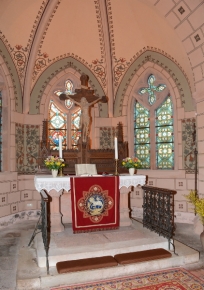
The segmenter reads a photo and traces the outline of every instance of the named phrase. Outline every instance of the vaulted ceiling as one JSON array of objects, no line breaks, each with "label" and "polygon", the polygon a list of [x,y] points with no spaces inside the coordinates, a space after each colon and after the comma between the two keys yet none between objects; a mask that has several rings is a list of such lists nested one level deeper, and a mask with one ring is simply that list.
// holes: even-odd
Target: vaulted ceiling
[{"label": "vaulted ceiling", "polygon": [[202,96],[204,91],[204,0],[198,0],[64,0],[0,0],[0,54],[3,60],[7,62],[10,73],[15,74],[11,65],[15,66],[16,74],[13,78],[19,77],[19,88],[16,84],[16,91],[21,91],[24,112],[28,112],[29,104],[29,99],[36,87],[43,86],[39,81],[43,74],[51,68],[59,73],[61,68],[66,68],[74,60],[84,66],[78,66],[78,72],[83,72],[83,68],[89,69],[98,81],[105,94],[112,95],[113,99],[125,73],[136,59],[143,53],[150,50],[161,54],[174,62],[181,70],[186,77],[193,95]]}]

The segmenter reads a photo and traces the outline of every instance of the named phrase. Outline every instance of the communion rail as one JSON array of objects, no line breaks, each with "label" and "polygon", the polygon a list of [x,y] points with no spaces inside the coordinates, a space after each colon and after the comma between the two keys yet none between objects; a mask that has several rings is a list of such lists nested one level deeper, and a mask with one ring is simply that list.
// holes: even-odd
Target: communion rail
[{"label": "communion rail", "polygon": [[142,186],[143,192],[143,226],[151,230],[168,239],[169,245],[169,251],[170,249],[170,244],[172,244],[175,254],[175,248],[173,240],[173,237],[175,233],[174,214],[174,196],[177,192],[172,190],[167,189],[154,187],[144,185],[146,186]]},{"label": "communion rail", "polygon": [[46,253],[46,262],[47,274],[49,274],[49,264],[48,257],[49,243],[48,224],[48,210],[47,206],[48,202],[49,201],[48,196],[44,190],[42,190],[40,191],[41,199],[41,211],[40,216],[37,223],[33,233],[29,242],[28,246],[30,246],[36,235],[41,232],[45,251]]}]

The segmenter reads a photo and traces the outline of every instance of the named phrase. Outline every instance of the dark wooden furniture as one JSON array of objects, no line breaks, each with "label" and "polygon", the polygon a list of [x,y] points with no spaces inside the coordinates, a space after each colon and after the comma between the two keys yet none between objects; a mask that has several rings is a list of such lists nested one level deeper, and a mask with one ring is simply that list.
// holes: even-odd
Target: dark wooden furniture
[{"label": "dark wooden furniture", "polygon": [[[78,149],[69,149],[63,150],[63,157],[68,165],[63,170],[63,174],[75,174],[75,164],[85,163],[92,164],[96,164],[97,172],[101,173],[105,172],[111,174],[109,173],[115,174],[115,153],[114,149],[90,149],[90,142],[89,138],[85,144],[79,139]],[[44,161],[48,155],[58,155],[58,150],[51,150],[49,145],[48,122],[46,119],[43,123],[43,131],[38,160],[38,165],[41,173],[47,173],[48,171],[44,165]],[[122,125],[120,122],[117,127],[118,147],[118,158],[119,156],[118,165],[118,173],[124,173],[128,171],[121,166],[122,159],[128,156],[128,143],[123,141],[123,130]]]}]

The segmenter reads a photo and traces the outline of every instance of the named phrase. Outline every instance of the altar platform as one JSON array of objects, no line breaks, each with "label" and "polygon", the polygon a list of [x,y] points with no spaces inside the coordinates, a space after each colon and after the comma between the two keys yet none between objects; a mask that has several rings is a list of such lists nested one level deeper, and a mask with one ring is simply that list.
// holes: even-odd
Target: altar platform
[{"label": "altar platform", "polygon": [[17,278],[17,290],[38,289],[47,290],[55,286],[81,283],[89,281],[97,281],[110,278],[131,275],[137,273],[143,273],[163,269],[188,265],[193,264],[199,261],[199,252],[175,240],[175,249],[176,255],[171,247],[172,258],[157,260],[107,268],[62,274],[57,274],[56,263],[60,261],[80,259],[90,257],[98,257],[106,255],[114,255],[120,253],[139,251],[147,249],[163,248],[168,250],[168,242],[166,238],[161,237],[157,234],[147,229],[139,222],[132,220],[132,225],[120,228],[116,230],[73,234],[71,224],[66,224],[64,232],[59,232],[51,233],[51,238],[49,252],[49,257],[50,273],[48,276],[46,272],[45,252],[41,234],[39,233],[35,238],[30,248],[26,244],[21,248],[19,258]]}]

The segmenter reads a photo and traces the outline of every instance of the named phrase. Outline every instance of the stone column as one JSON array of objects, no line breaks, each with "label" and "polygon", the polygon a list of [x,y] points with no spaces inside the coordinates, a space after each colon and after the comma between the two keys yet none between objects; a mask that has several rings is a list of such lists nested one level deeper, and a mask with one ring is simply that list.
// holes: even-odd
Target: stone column
[{"label": "stone column", "polygon": [[72,224],[72,215],[71,198],[71,191],[64,191],[62,196],[61,197],[61,206],[62,220],[63,224],[68,223]]},{"label": "stone column", "polygon": [[129,198],[130,188],[122,187],[121,186],[120,193],[120,226],[130,226],[132,224],[132,220],[130,218]]},{"label": "stone column", "polygon": [[64,190],[61,190],[58,192],[54,190],[50,190],[48,195],[51,197],[50,208],[50,231],[53,232],[60,232],[64,231],[64,226],[62,223],[62,215],[60,211],[60,206],[61,200],[60,202],[60,197],[63,191]]}]

